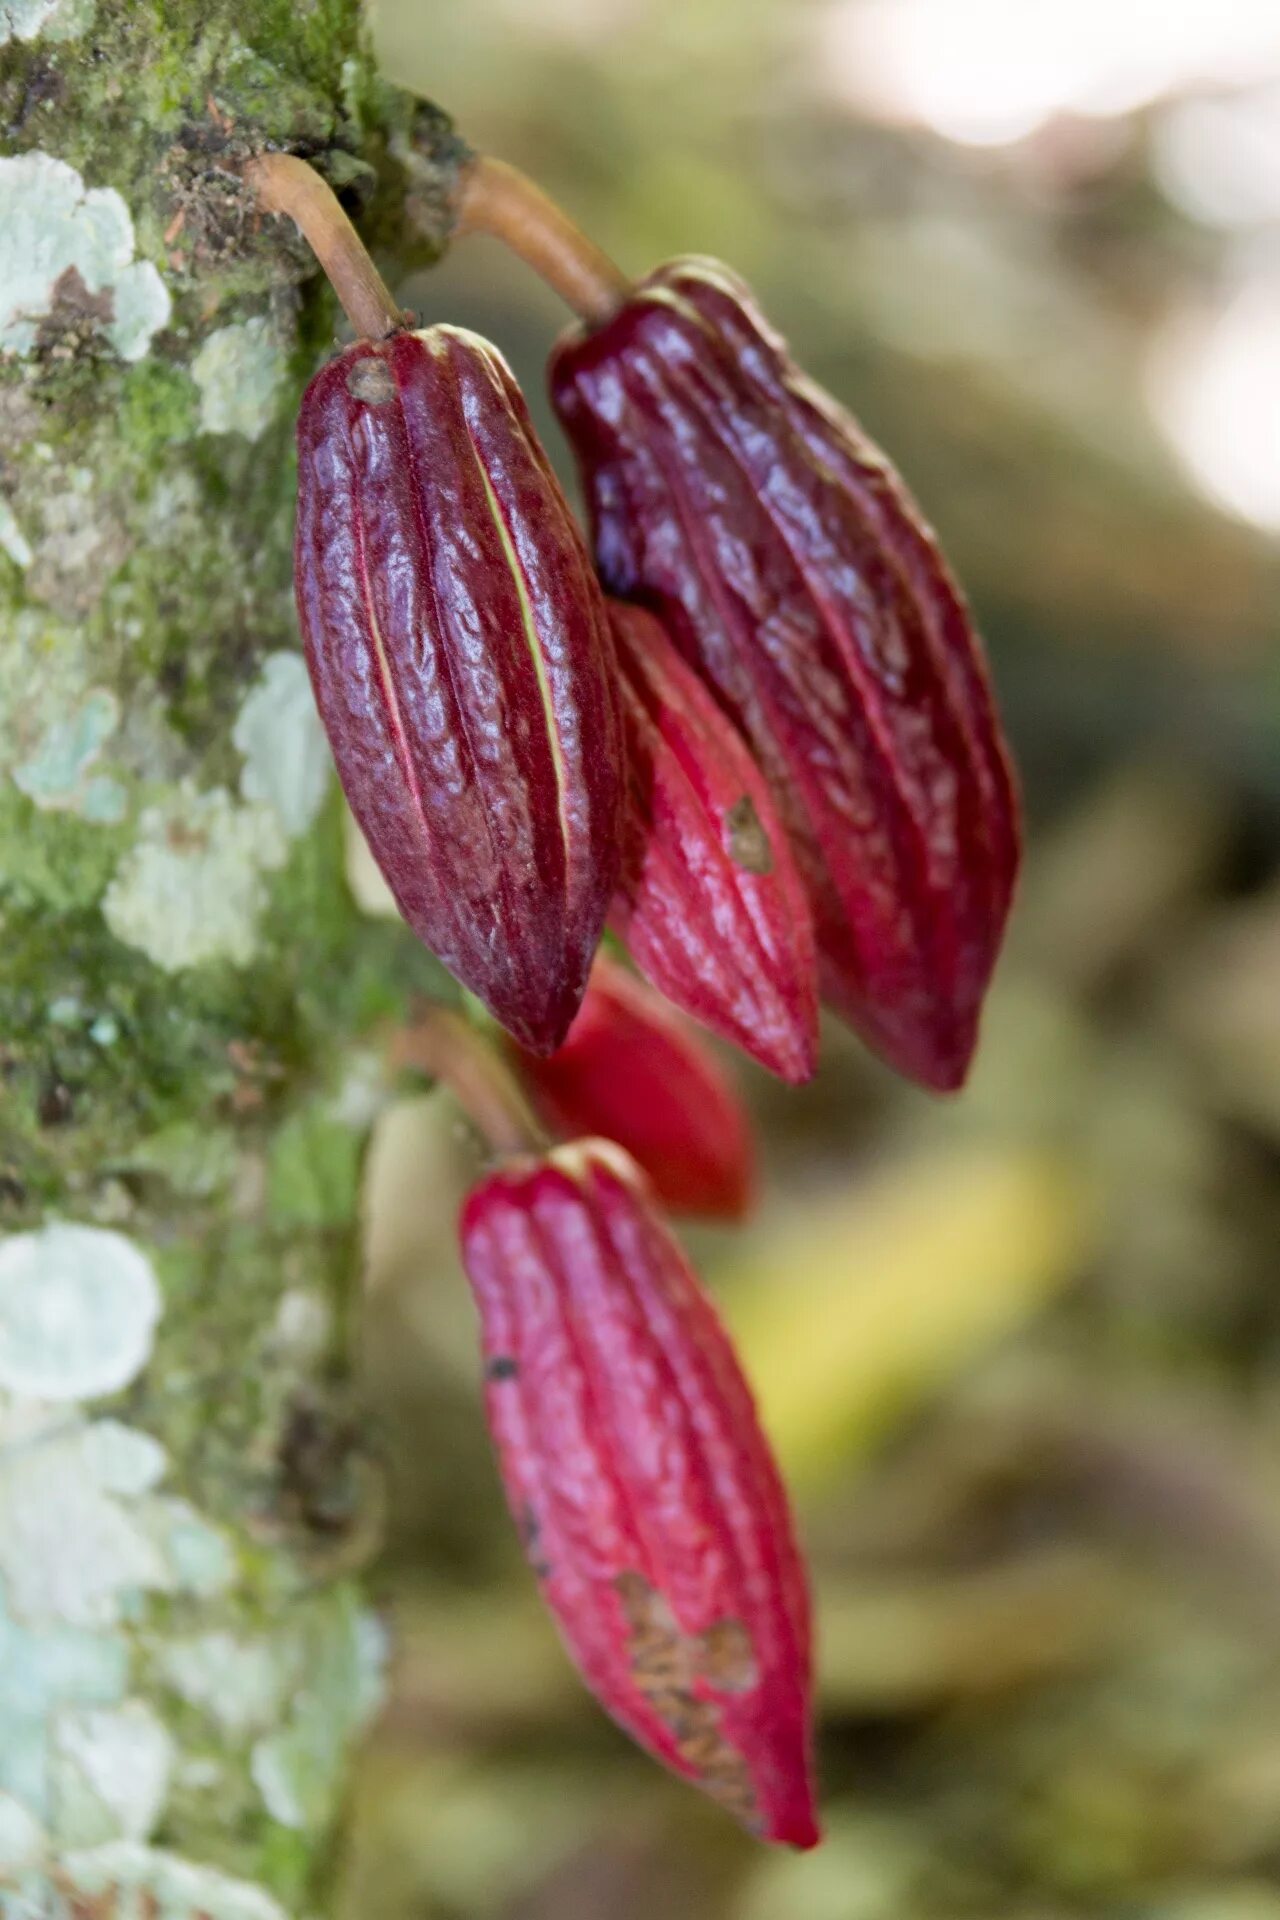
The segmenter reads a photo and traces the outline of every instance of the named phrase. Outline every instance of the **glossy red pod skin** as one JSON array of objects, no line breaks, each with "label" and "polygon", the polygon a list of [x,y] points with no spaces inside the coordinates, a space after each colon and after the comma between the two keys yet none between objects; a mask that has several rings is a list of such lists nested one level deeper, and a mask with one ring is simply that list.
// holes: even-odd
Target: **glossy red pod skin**
[{"label": "glossy red pod skin", "polygon": [[306,391],[298,421],[299,485],[295,556],[296,598],[314,690],[347,798],[404,916],[421,939],[525,1046],[547,1052],[561,1041],[578,1006],[617,878],[621,795],[620,726],[609,625],[585,544],[537,439],[515,381],[494,347],[461,329],[439,327],[355,344],[322,368]]},{"label": "glossy red pod skin", "polygon": [[756,1159],[750,1120],[740,1094],[696,1030],[656,991],[602,951],[596,960],[582,1005],[563,1046],[545,1060],[523,1054],[520,1072],[541,1119],[561,1138],[600,1134],[622,1146],[645,1172],[663,1206],[674,1213],[738,1222],[748,1215],[756,1192]]},{"label": "glossy red pod skin", "polygon": [[963,1083],[976,1042],[980,1007],[1000,946],[1019,858],[1019,807],[977,635],[933,536],[898,476],[849,415],[798,370],[741,281],[714,261],[688,258],[659,267],[598,331],[569,335],[552,357],[551,395],[580,465],[594,526],[597,563],[610,593],[651,606],[752,747],[790,837],[813,905],[823,997],[891,1064],[930,1088],[949,1091]]},{"label": "glossy red pod skin", "polygon": [[622,864],[610,925],[647,979],[685,1012],[792,1084],[804,1083],[815,1071],[818,1042],[818,987],[812,923],[804,887],[762,776],[742,738],[652,615],[617,601],[608,603],[618,666],[628,773]]},{"label": "glossy red pod skin", "polygon": [[462,1211],[462,1250],[482,1325],[488,1416],[512,1513],[567,1649],[593,1693],[629,1734],[673,1770],[716,1798],[759,1838],[803,1848],[817,1843],[810,1749],[810,1632],[808,1592],[784,1491],[731,1344],[631,1161],[610,1142],[585,1141],[504,1167],[474,1188]]}]

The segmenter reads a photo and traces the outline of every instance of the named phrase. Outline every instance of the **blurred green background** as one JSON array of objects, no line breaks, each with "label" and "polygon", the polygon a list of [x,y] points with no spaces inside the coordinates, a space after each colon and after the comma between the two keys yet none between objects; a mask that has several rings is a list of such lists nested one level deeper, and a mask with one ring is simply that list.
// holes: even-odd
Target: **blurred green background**
[{"label": "blurred green background", "polygon": [[[890,450],[934,522],[981,616],[1025,788],[1030,840],[1024,882],[971,1087],[944,1104],[894,1082],[833,1026],[817,1083],[795,1094],[742,1070],[762,1131],[768,1193],[749,1231],[688,1237],[743,1347],[798,1506],[817,1584],[826,1845],[808,1857],[771,1856],[630,1748],[575,1684],[507,1524],[479,1410],[473,1320],[452,1247],[453,1215],[474,1154],[443,1096],[405,1101],[381,1121],[368,1172],[364,1370],[392,1464],[388,1548],[377,1577],[397,1646],[392,1697],[363,1757],[342,1873],[346,1914],[422,1920],[839,1920],[1099,1914],[1203,1920],[1280,1920],[1280,223],[1280,12],[1266,0],[476,0],[451,8],[383,0],[374,21],[386,72],[446,105],[470,140],[531,170],[629,271],[692,249],[732,261],[808,365]],[[490,334],[512,360],[559,461],[540,368],[565,315],[528,272],[487,241],[471,241],[401,294],[419,312]]]}]

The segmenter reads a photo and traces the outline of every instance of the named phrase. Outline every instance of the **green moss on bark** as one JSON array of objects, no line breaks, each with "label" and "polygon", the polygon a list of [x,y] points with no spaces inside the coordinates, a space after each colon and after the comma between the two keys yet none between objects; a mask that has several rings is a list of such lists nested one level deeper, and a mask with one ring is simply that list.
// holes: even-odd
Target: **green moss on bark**
[{"label": "green moss on bark", "polygon": [[[21,1645],[98,1648],[95,1739],[141,1723],[164,1765],[160,1791],[112,1808],[51,1762],[61,1715],[81,1708],[52,1686],[45,1720],[0,1721],[0,1749],[29,1794],[40,1849],[0,1873],[0,1891],[57,1908],[59,1877],[86,1833],[131,1839],[195,1864],[200,1909],[219,1912],[228,1875],[288,1909],[316,1910],[346,1756],[369,1703],[371,1635],[350,1579],[376,1535],[377,1482],[346,1382],[346,1333],[356,1260],[353,1214],[364,1131],[377,1101],[377,1031],[442,977],[405,929],[359,915],[344,882],[342,820],[334,787],[318,808],[286,805],[250,763],[278,702],[282,763],[309,764],[287,656],[298,647],[291,596],[292,422],[302,386],[333,336],[334,310],[290,226],[258,217],[233,174],[243,154],[275,142],[309,155],[385,240],[400,237],[404,182],[388,155],[414,111],[372,72],[353,0],[274,0],[248,11],[230,0],[102,1],[79,11],[83,32],[0,49],[0,114],[11,154],[43,154],[124,202],[138,263],[151,263],[173,305],[167,326],[128,334],[130,363],[112,348],[126,284],[58,280],[28,349],[0,358],[1,500],[10,515],[0,580],[0,1220],[35,1275],[53,1259],[143,1260],[160,1283],[153,1351],[108,1400],[71,1397],[48,1427],[0,1382],[0,1505],[56,1499],[63,1479],[87,1501],[101,1568],[68,1536],[68,1579],[19,1593]],[[237,1673],[263,1683],[238,1720],[219,1694]],[[54,1220],[91,1228],[100,1238],[64,1243],[35,1232]],[[5,1449],[9,1416],[26,1435],[23,1457]],[[93,1288],[95,1280],[48,1270],[48,1284]],[[138,1870],[149,1887],[167,1870],[148,1853]],[[106,1477],[90,1488],[74,1442]],[[424,257],[416,234],[398,265]]]}]

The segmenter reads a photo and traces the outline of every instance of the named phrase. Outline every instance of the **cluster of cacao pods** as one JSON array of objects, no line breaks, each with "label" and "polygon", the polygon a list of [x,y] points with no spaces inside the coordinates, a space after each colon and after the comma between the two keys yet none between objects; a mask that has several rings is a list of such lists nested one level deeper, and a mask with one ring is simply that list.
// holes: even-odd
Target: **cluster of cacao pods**
[{"label": "cluster of cacao pods", "polygon": [[[754,1184],[750,1135],[735,1093],[674,1007],[795,1084],[815,1071],[820,997],[892,1065],[934,1090],[962,1083],[1009,905],[1018,855],[1017,804],[978,642],[945,562],[897,476],[850,418],[798,371],[742,284],[716,263],[690,258],[657,269],[602,322],[562,340],[551,362],[552,401],[580,462],[594,541],[590,554],[501,355],[483,339],[446,325],[358,341],[323,368],[306,392],[299,424],[297,598],[315,692],[349,802],[408,923],[520,1045],[524,1081],[564,1146],[510,1160],[472,1190],[461,1220],[462,1251],[482,1322],[488,1413],[512,1510],[566,1645],[601,1702],[637,1740],[771,1841],[816,1843],[809,1732],[810,1604],[785,1496],[734,1353],[656,1204],[733,1219],[745,1212]],[[595,952],[608,924],[650,987]]]},{"label": "cluster of cacao pods", "polygon": [[792,1083],[816,1066],[818,994],[892,1064],[930,1088],[954,1089],[965,1077],[1011,897],[1018,852],[1017,804],[978,642],[947,567],[901,482],[853,421],[796,369],[743,286],[714,262],[686,259],[656,270],[604,325],[562,341],[551,364],[553,402],[579,459],[594,531],[594,565],[503,359],[486,341],[447,325],[358,343],[327,365],[308,388],[299,422],[298,602],[315,690],[349,802],[410,926],[526,1049],[549,1055],[565,1040],[608,919],[647,978],[679,1007]]}]

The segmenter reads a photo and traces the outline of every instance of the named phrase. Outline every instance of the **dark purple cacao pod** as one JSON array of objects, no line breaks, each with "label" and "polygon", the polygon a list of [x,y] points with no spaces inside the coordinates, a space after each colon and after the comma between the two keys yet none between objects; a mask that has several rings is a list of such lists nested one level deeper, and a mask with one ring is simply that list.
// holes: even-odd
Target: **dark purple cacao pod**
[{"label": "dark purple cacao pod", "polygon": [[718,263],[690,258],[659,267],[597,332],[571,334],[558,348],[551,367],[552,398],[579,460],[593,519],[598,565],[608,591],[652,607],[752,746],[796,851],[813,907],[824,996],[884,1059],[939,1091],[962,1084],[976,1041],[978,1017],[1006,920],[1019,853],[1018,803],[978,641],[961,597],[920,513],[892,468],[851,418],[797,369],[740,281]]},{"label": "dark purple cacao pod", "polygon": [[603,603],[580,532],[531,426],[521,395],[499,352],[474,335],[444,326],[352,346],[320,370],[304,396],[298,423],[299,478],[294,584],[313,686],[347,798],[406,919],[425,943],[528,1049],[549,1053],[563,1038],[579,1003],[618,875],[621,781],[620,725],[612,647]]}]

